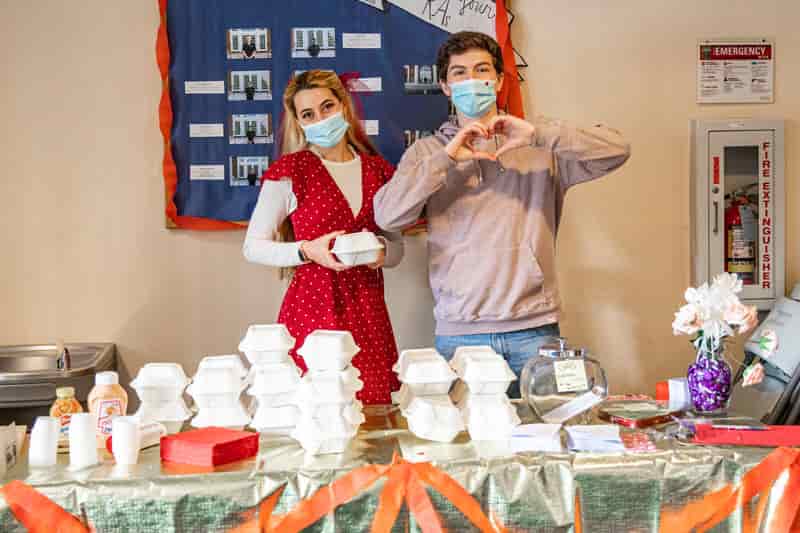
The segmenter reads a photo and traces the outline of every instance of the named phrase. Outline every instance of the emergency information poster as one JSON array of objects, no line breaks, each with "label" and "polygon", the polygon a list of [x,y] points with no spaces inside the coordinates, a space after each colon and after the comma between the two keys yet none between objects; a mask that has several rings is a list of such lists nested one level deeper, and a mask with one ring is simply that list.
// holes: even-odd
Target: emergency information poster
[{"label": "emergency information poster", "polygon": [[697,84],[697,103],[774,103],[774,45],[766,40],[755,39],[751,41],[702,41],[698,43]]}]

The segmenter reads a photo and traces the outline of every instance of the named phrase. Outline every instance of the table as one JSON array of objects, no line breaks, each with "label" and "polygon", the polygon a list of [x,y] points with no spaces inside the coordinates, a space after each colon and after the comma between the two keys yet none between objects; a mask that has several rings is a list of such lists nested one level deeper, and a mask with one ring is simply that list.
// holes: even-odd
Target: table
[{"label": "table", "polygon": [[[660,511],[667,506],[681,505],[735,481],[773,450],[765,448],[704,447],[667,440],[657,441],[658,451],[620,454],[568,453],[555,454],[529,453],[509,455],[495,445],[471,442],[463,433],[450,445],[419,440],[404,428],[402,417],[386,405],[369,408],[367,422],[346,454],[314,457],[306,455],[297,443],[287,438],[262,438],[258,457],[209,472],[187,467],[166,467],[160,463],[158,447],[142,451],[139,464],[127,469],[116,466],[108,455],[99,467],[70,473],[66,454],[59,456],[59,465],[51,471],[28,471],[25,453],[6,479],[22,479],[73,513],[84,513],[100,532],[221,532],[240,523],[240,513],[251,509],[280,486],[287,484],[275,513],[287,512],[299,501],[359,465],[390,462],[394,451],[416,449],[407,460],[418,460],[418,452],[463,485],[481,503],[485,512],[493,511],[511,531],[564,532],[573,531],[576,493],[580,496],[583,531],[591,533],[657,531]],[[382,485],[381,481],[308,529],[315,532],[368,531]],[[433,491],[428,491],[448,530],[456,533],[475,530],[450,503]],[[0,531],[24,531],[0,499]],[[420,531],[404,507],[392,531]],[[713,531],[740,531],[741,513],[737,511]]]}]

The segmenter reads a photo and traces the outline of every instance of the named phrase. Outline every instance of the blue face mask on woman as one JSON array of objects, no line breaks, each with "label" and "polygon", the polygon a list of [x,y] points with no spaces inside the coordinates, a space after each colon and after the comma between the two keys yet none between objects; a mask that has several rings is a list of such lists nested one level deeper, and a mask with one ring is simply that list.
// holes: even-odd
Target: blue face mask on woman
[{"label": "blue face mask on woman", "polygon": [[306,140],[311,144],[326,148],[331,148],[337,145],[341,140],[349,128],[349,124],[344,118],[342,113],[338,112],[330,117],[321,121],[308,125],[301,126],[305,134]]},{"label": "blue face mask on woman", "polygon": [[456,109],[469,118],[479,118],[486,114],[495,103],[497,98],[495,86],[497,81],[492,80],[468,79],[450,85],[452,102]]}]

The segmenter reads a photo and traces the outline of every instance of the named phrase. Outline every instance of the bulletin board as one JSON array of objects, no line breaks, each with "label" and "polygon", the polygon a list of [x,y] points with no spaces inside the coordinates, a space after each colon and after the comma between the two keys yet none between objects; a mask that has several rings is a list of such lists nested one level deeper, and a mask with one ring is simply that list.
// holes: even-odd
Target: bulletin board
[{"label": "bulletin board", "polygon": [[163,86],[159,109],[160,127],[164,140],[163,164],[167,227],[201,230],[235,229],[245,226],[258,199],[260,176],[276,156],[276,136],[282,112],[281,95],[291,77],[304,70],[328,69],[355,77],[350,89],[361,109],[364,128],[382,155],[396,165],[406,147],[418,138],[432,134],[450,113],[449,101],[440,91],[435,63],[436,50],[452,31],[471,30],[490,34],[502,44],[506,67],[506,81],[500,104],[515,114],[522,114],[517,67],[508,29],[513,18],[502,0],[230,0],[159,0],[161,19],[156,48]]}]

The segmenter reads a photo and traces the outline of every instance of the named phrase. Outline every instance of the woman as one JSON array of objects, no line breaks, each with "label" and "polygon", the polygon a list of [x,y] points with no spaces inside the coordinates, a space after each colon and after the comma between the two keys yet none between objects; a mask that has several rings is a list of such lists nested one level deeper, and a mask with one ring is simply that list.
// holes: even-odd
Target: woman
[{"label": "woman", "polygon": [[[393,174],[393,167],[379,155],[361,129],[349,94],[336,73],[313,70],[297,75],[287,86],[283,99],[281,157],[264,173],[260,195],[249,225],[243,249],[246,260],[271,266],[296,268],[279,313],[279,322],[285,324],[300,347],[308,334],[317,329],[349,330],[361,349],[352,362],[360,370],[364,388],[357,397],[365,403],[390,403],[390,393],[400,386],[391,368],[397,358],[397,349],[384,299],[382,268],[397,266],[403,255],[402,235],[382,232],[375,223],[373,213],[373,195]],[[378,234],[386,246],[374,264],[347,268],[330,252],[331,243],[337,236],[363,230]],[[291,355],[304,372],[306,367],[302,358],[293,351]]]}]

